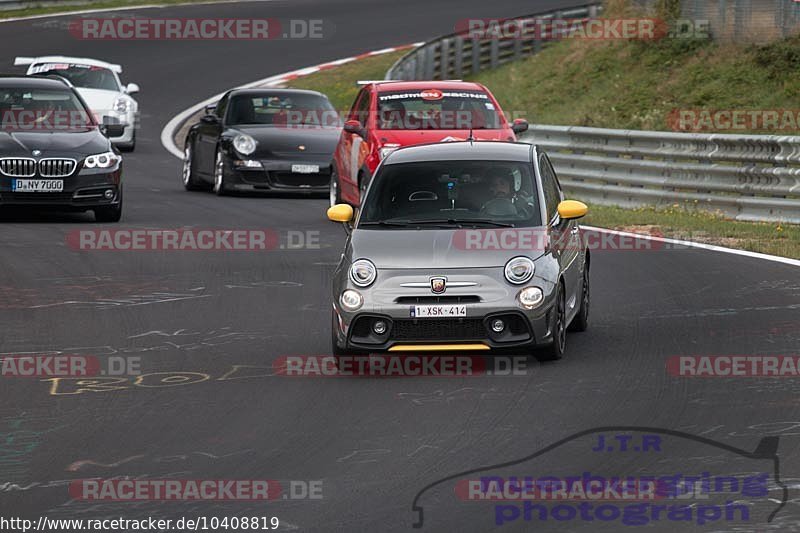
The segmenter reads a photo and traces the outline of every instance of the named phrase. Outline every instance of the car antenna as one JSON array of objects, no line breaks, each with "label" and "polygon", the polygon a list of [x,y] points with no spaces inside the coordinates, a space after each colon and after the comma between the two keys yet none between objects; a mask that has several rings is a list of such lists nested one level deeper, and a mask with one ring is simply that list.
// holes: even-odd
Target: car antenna
[{"label": "car antenna", "polygon": [[467,140],[472,144],[474,142],[473,129],[471,125],[469,132],[469,135]]}]

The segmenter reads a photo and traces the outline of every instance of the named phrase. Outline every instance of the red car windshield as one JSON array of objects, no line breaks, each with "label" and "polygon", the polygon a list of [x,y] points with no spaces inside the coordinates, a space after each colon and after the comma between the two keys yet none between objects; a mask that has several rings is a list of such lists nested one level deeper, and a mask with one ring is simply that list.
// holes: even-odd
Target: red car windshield
[{"label": "red car windshield", "polygon": [[477,90],[447,90],[430,89],[421,90],[378,92],[378,129],[387,130],[456,130],[479,129],[500,129],[501,122],[496,106],[487,93]]}]

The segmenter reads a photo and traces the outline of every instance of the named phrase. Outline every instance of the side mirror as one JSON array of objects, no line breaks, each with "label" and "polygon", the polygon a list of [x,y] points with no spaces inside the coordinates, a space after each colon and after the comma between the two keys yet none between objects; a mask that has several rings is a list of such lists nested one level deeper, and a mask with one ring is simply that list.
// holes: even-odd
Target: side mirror
[{"label": "side mirror", "polygon": [[578,219],[584,216],[588,213],[588,206],[581,202],[573,200],[566,200],[559,203],[557,207],[559,217],[564,220]]},{"label": "side mirror", "polygon": [[353,220],[354,210],[349,204],[337,204],[327,209],[327,215],[328,219],[334,222],[348,223]]},{"label": "side mirror", "polygon": [[205,113],[206,115],[215,114],[216,107],[217,105],[216,103],[212,103],[205,106]]},{"label": "side mirror", "polygon": [[127,94],[134,94],[139,92],[140,91],[140,87],[135,83],[130,83],[126,86],[125,90]]},{"label": "side mirror", "polygon": [[344,128],[343,126],[344,131],[349,133],[358,135],[362,137],[366,137],[366,134],[359,121],[355,120],[349,120],[344,123]]},{"label": "side mirror", "polygon": [[516,135],[526,132],[529,128],[529,123],[524,119],[515,119],[512,124],[512,130]]},{"label": "side mirror", "polygon": [[103,116],[101,125],[99,127],[102,134],[107,137],[118,137],[124,134],[125,125],[119,122],[119,120],[114,117],[107,116]]},{"label": "side mirror", "polygon": [[215,124],[219,123],[220,119],[214,114],[207,114],[200,118],[202,123],[209,124]]}]

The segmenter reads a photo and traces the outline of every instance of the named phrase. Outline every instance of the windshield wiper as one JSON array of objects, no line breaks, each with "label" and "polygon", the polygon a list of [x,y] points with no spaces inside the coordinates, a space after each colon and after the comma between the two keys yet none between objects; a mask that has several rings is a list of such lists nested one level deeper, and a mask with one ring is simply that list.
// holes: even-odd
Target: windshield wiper
[{"label": "windshield wiper", "polygon": [[468,225],[487,225],[499,227],[516,227],[513,223],[498,222],[490,219],[458,219],[451,218],[447,219],[436,219],[418,220],[410,221],[411,224],[418,224],[422,225],[429,224]]},{"label": "windshield wiper", "polygon": [[389,221],[384,220],[380,221],[368,221],[359,223],[359,226],[383,226],[402,227],[406,227],[414,224],[410,221]]}]

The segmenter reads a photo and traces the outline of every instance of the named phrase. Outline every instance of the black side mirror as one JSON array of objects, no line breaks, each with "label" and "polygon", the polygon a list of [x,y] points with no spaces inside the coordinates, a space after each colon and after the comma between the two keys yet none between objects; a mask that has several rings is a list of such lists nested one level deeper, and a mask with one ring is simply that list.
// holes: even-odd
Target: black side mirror
[{"label": "black side mirror", "polygon": [[100,127],[100,131],[104,136],[109,137],[118,137],[124,134],[125,125],[120,123],[119,120],[114,117],[104,116],[101,123]]},{"label": "black side mirror", "polygon": [[514,119],[512,126],[512,130],[516,135],[523,133],[529,129],[529,123],[524,119]]},{"label": "black side mirror", "polygon": [[220,122],[219,117],[216,116],[218,115],[212,114],[206,114],[201,118],[201,122],[205,123],[206,124],[217,124]]}]

